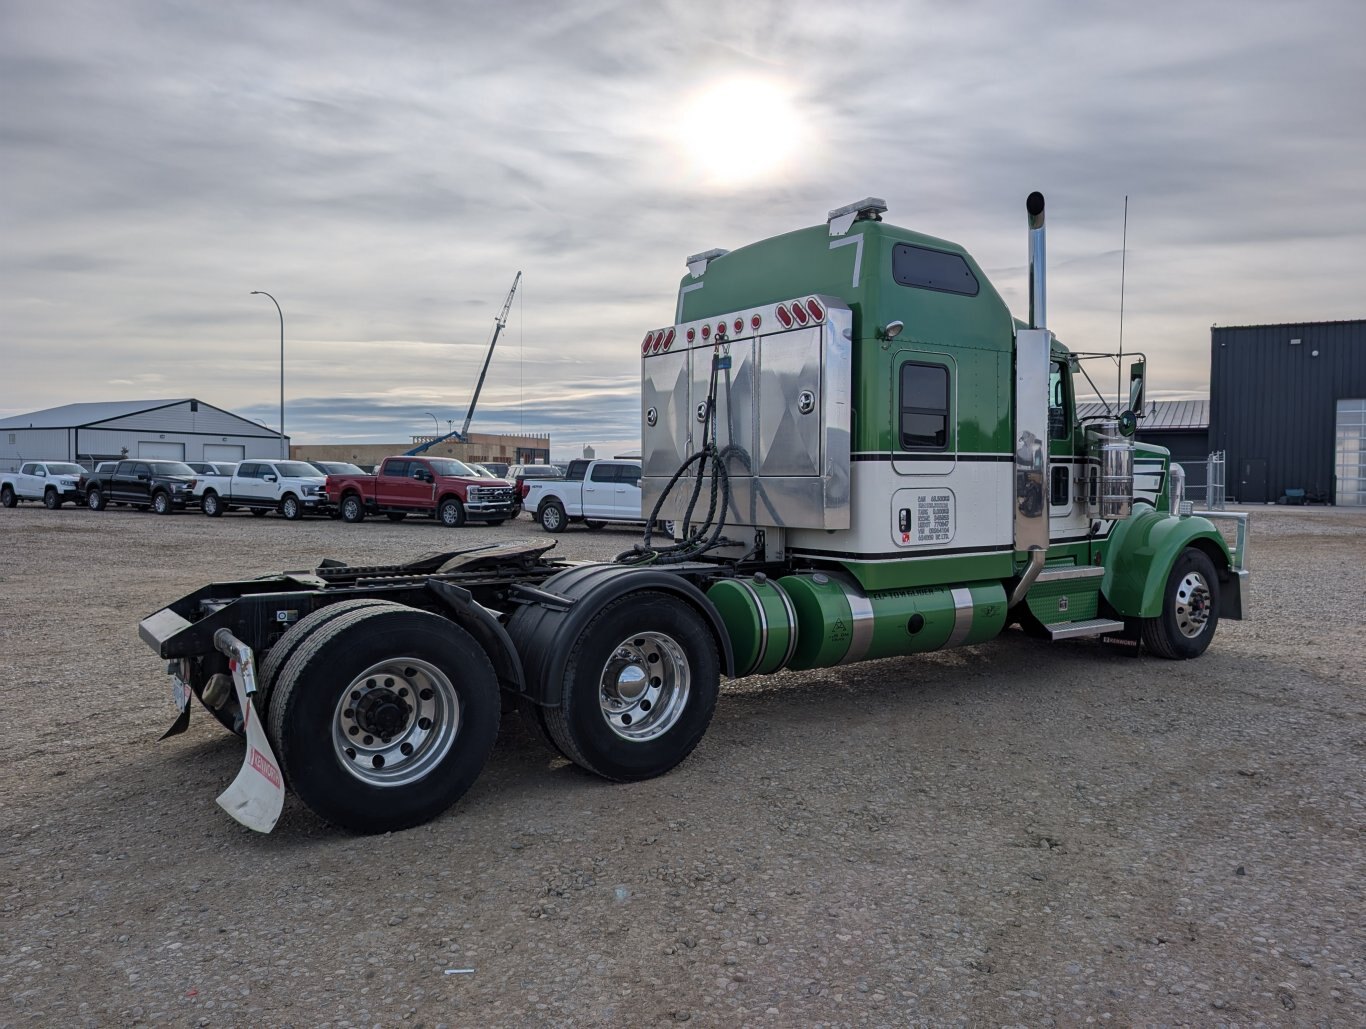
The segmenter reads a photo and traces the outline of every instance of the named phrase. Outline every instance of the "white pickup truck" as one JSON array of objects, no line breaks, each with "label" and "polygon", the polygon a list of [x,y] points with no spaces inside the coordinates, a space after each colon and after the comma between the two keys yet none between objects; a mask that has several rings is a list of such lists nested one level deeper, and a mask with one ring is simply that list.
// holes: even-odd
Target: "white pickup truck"
[{"label": "white pickup truck", "polygon": [[306,461],[249,459],[241,462],[231,476],[213,475],[204,476],[197,483],[195,493],[205,516],[216,517],[235,508],[249,509],[254,516],[263,516],[271,511],[277,511],[287,519],[298,520],[308,513],[326,513],[327,505],[322,492],[327,477]]},{"label": "white pickup truck", "polygon": [[23,463],[17,471],[0,473],[0,504],[7,508],[14,508],[20,500],[41,500],[48,509],[57,509],[67,500],[80,503],[80,483],[86,474],[86,469],[77,464],[63,461],[32,461]]},{"label": "white pickup truck", "polygon": [[569,523],[582,523],[592,530],[611,522],[643,523],[640,461],[614,460],[577,460],[570,463],[564,479],[525,480],[529,490],[523,501],[524,509],[530,511],[546,531],[556,533],[563,531]]}]

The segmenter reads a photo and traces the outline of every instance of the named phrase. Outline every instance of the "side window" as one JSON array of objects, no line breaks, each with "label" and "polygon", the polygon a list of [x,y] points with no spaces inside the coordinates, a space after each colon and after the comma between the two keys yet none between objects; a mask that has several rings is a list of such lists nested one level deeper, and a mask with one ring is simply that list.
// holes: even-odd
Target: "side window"
[{"label": "side window", "polygon": [[133,470],[135,475],[142,476],[146,476],[150,478],[151,474],[151,470],[148,464],[139,462],[135,465]]},{"label": "side window", "polygon": [[429,470],[423,463],[414,461],[415,462],[408,462],[409,468],[408,477],[415,479],[425,479],[426,474]]},{"label": "side window", "polygon": [[1071,503],[1069,490],[1071,469],[1069,465],[1054,465],[1051,470],[1050,506],[1055,507],[1066,506]]},{"label": "side window", "polygon": [[386,476],[397,477],[407,477],[410,462],[402,460],[385,461],[382,470],[382,474]]},{"label": "side window", "polygon": [[258,477],[258,466],[254,463],[243,463],[238,470],[238,476],[241,478],[254,478]]},{"label": "side window", "polygon": [[1053,440],[1068,440],[1071,436],[1071,428],[1069,414],[1069,402],[1070,382],[1065,362],[1053,362],[1050,372],[1048,420],[1049,426],[1049,438]]},{"label": "side window", "polygon": [[33,473],[39,477],[47,477],[47,471],[45,466],[41,465],[35,465],[33,468]]},{"label": "side window", "polygon": [[619,467],[618,481],[629,485],[638,486],[641,476],[641,469],[632,465],[624,465]]},{"label": "side window", "polygon": [[609,464],[599,464],[592,468],[590,475],[591,481],[598,482],[612,482],[616,480],[616,467]]},{"label": "side window", "polygon": [[31,464],[24,464],[20,470],[20,474],[29,475],[34,474],[34,466]]},{"label": "side window", "polygon": [[949,371],[944,365],[909,363],[902,365],[900,377],[899,424],[900,434],[899,445],[901,450],[945,450],[949,444]]},{"label": "side window", "polygon": [[893,246],[892,267],[894,280],[903,286],[976,297],[980,289],[979,282],[965,259],[961,255],[904,243]]}]

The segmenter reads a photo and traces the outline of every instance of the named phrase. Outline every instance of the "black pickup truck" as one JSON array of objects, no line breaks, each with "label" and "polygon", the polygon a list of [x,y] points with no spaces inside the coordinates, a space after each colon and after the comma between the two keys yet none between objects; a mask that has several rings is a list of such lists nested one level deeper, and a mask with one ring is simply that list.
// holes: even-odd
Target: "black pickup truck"
[{"label": "black pickup truck", "polygon": [[93,475],[84,483],[85,501],[90,510],[102,511],[111,503],[129,504],[144,510],[150,508],[160,515],[198,505],[192,494],[197,474],[186,464],[174,460],[121,460],[113,470],[101,475]]}]

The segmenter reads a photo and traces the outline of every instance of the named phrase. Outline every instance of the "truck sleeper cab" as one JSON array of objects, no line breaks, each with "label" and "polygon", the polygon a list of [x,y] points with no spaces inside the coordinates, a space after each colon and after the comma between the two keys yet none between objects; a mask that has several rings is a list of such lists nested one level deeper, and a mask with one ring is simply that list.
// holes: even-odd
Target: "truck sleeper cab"
[{"label": "truck sleeper cab", "polygon": [[[1210,517],[1193,514],[1166,452],[1130,440],[1142,403],[1142,368],[1127,402],[1100,423],[1077,420],[1072,376],[1081,360],[1048,332],[1043,284],[1043,197],[1030,196],[1030,319],[1017,323],[977,264],[960,246],[882,223],[885,204],[871,198],[831,213],[828,222],[730,252],[714,250],[689,258],[673,321],[642,341],[642,540],[611,562],[577,564],[549,558],[552,543],[479,546],[395,565],[354,567],[328,561],[312,571],[207,586],[142,620],[141,635],[173,671],[180,697],[197,696],[225,725],[265,723],[223,805],[252,828],[268,830],[284,801],[284,783],[322,817],[355,832],[387,831],[417,824],[445,810],[472,783],[493,744],[501,689],[551,748],[582,767],[615,782],[659,776],[683,761],[703,737],[717,702],[720,677],[817,668],[986,642],[1013,622],[1053,641],[1092,636],[1182,660],[1205,652],[1221,618],[1242,618],[1247,590],[1245,519],[1232,551]],[[376,484],[328,480],[361,519]],[[653,524],[675,521],[671,540],[654,540]],[[251,811],[239,799],[257,787]]]}]

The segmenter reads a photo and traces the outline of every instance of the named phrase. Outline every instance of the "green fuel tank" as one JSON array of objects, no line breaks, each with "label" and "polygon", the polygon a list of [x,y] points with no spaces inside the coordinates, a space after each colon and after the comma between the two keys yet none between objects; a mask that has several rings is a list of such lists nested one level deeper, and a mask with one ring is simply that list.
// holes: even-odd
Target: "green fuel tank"
[{"label": "green fuel tank", "polygon": [[1007,607],[1004,585],[996,581],[944,587],[865,592],[851,580],[832,574],[818,572],[785,576],[777,580],[762,578],[721,580],[707,591],[730,631],[737,675],[766,674],[786,667],[797,671],[984,642],[1004,629]]}]

